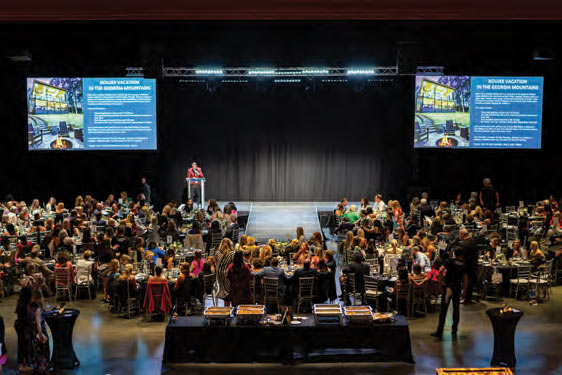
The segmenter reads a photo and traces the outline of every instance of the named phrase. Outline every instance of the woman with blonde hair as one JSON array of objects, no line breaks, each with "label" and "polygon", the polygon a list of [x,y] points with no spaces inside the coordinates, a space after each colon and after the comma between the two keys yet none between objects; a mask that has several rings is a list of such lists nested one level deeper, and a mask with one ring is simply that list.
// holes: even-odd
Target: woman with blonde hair
[{"label": "woman with blonde hair", "polygon": [[224,237],[226,238],[223,238],[219,246],[218,251],[219,252],[224,256],[225,255],[232,251],[234,251],[233,244],[231,239]]},{"label": "woman with blonde hair", "polygon": [[297,263],[295,264],[301,265],[303,264],[305,260],[310,258],[310,251],[309,244],[305,242],[303,243],[302,243],[300,248],[298,252],[293,255],[293,260]]},{"label": "woman with blonde hair", "polygon": [[352,231],[350,230],[346,233],[346,237],[344,241],[344,247],[343,245],[344,250],[353,250],[354,239],[354,235]]},{"label": "woman with blonde hair", "polygon": [[259,248],[255,243],[255,238],[252,236],[248,236],[247,239],[247,244],[242,248],[246,257],[249,257],[251,263],[252,259],[259,256]]},{"label": "woman with blonde hair", "polygon": [[300,227],[300,226],[296,228],[296,237],[298,241],[299,239],[299,243],[306,241],[303,227]]},{"label": "woman with blonde hair", "polygon": [[537,270],[541,265],[545,263],[546,259],[545,255],[539,247],[539,245],[537,241],[532,241],[530,244],[528,259],[528,260],[531,264],[534,270]]},{"label": "woman with blonde hair", "polygon": [[264,265],[268,266],[271,258],[272,256],[272,248],[268,245],[263,245],[265,246],[261,247],[259,254],[259,258],[264,262]]},{"label": "woman with blonde hair", "polygon": [[235,250],[240,251],[246,246],[248,237],[246,234],[242,234],[239,241],[235,246]]},{"label": "woman with blonde hair", "polygon": [[[216,271],[215,271],[217,280],[219,287],[217,298],[223,299],[225,307],[230,305],[230,301],[228,297],[230,293],[230,282],[226,276],[228,267],[233,261],[235,251],[232,242],[229,238],[223,238],[217,252],[215,252]],[[243,234],[244,240],[245,242],[247,237]]]},{"label": "woman with blonde hair", "polygon": [[393,239],[390,243],[390,247],[387,251],[388,254],[392,254],[399,255],[403,252],[402,251],[399,247],[399,244],[397,240]]}]

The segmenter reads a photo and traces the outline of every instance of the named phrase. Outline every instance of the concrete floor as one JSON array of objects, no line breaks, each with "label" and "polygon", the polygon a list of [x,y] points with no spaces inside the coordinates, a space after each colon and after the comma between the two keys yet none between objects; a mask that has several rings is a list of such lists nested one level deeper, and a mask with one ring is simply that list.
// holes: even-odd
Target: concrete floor
[{"label": "concrete floor", "polygon": [[[179,365],[161,367],[164,342],[165,322],[148,322],[142,317],[126,320],[108,312],[107,305],[98,301],[81,300],[67,305],[81,310],[74,332],[74,347],[81,364],[77,370],[58,372],[64,374],[199,374],[203,375],[238,374],[257,374],[265,371],[269,374],[285,374],[289,371],[294,374],[311,374],[321,371],[325,374],[435,374],[435,367],[488,367],[492,352],[493,338],[490,324],[484,312],[487,308],[497,306],[501,303],[487,302],[462,307],[458,341],[452,341],[447,328],[442,342],[428,336],[436,327],[438,315],[433,313],[421,318],[410,319],[412,349],[417,364],[390,363],[303,365],[292,366],[274,365]],[[527,302],[508,299],[509,305],[524,310],[525,314],[519,324],[516,337],[517,374],[562,374],[562,357],[560,353],[562,346],[562,287],[554,287],[551,300],[538,306],[529,306]],[[8,363],[5,367],[5,374],[16,374],[17,341],[13,327],[16,297],[12,296],[0,302],[0,313],[4,319],[6,327],[6,343],[8,350]]]}]

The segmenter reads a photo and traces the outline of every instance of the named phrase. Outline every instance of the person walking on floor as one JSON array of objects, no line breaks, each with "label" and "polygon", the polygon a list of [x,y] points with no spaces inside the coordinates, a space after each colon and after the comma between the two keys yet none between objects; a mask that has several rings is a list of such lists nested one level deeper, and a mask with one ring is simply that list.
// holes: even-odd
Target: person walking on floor
[{"label": "person walking on floor", "polygon": [[457,338],[457,333],[460,316],[460,299],[462,291],[463,265],[462,261],[459,258],[451,256],[445,260],[439,271],[439,280],[443,287],[439,320],[437,330],[430,335],[440,339],[441,339],[443,334],[448,308],[451,301],[453,305],[453,321],[451,333],[453,338]]}]

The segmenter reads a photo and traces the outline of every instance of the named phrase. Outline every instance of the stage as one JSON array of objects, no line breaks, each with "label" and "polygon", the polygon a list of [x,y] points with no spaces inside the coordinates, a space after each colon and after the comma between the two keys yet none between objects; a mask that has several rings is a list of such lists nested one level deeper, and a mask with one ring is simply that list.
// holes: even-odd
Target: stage
[{"label": "stage", "polygon": [[[258,242],[266,242],[268,239],[273,238],[279,241],[285,241],[296,237],[296,229],[298,226],[303,227],[305,235],[308,239],[315,232],[321,232],[322,228],[329,227],[332,216],[338,202],[256,202],[242,201],[240,202],[234,202],[240,217],[248,215],[245,234],[255,237]],[[221,208],[228,202],[221,201],[218,203]],[[350,202],[348,207],[354,204],[359,204]]]}]

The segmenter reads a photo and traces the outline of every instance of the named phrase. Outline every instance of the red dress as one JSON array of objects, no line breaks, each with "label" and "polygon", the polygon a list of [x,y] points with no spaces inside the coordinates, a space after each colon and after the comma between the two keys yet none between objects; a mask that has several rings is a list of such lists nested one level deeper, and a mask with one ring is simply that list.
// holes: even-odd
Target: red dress
[{"label": "red dress", "polygon": [[243,264],[241,268],[234,268],[232,263],[227,267],[227,278],[230,283],[230,292],[229,296],[233,306],[236,306],[242,304],[252,304],[253,302],[251,288],[252,272],[247,264]]}]

